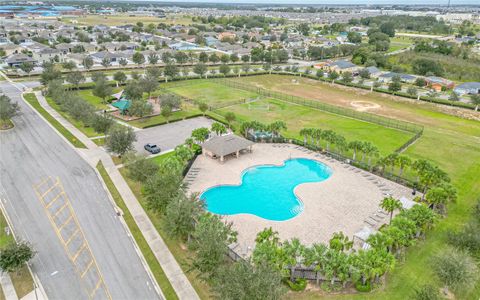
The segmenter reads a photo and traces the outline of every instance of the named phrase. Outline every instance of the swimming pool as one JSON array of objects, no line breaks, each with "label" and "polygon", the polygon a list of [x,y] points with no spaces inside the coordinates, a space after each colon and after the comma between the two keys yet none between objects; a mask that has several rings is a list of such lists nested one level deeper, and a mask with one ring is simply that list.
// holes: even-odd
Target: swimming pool
[{"label": "swimming pool", "polygon": [[282,166],[265,165],[248,168],[242,174],[242,183],[239,185],[223,185],[209,188],[199,197],[205,201],[207,210],[213,213],[222,215],[247,214],[252,214],[268,220],[281,221],[288,220],[300,214],[303,210],[303,204],[294,193],[294,188],[300,184],[310,182],[320,182],[325,180],[331,176],[332,172],[329,167],[317,161],[309,159],[300,158],[287,160]]}]

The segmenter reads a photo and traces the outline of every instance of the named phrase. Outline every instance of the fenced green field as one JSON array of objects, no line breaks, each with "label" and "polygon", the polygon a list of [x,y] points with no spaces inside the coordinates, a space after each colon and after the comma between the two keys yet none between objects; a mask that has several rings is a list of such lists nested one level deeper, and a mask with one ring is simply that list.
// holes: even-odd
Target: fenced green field
[{"label": "fenced green field", "polygon": [[287,130],[281,133],[286,137],[301,138],[299,133],[302,128],[309,127],[323,129],[330,129],[342,135],[349,141],[356,140],[372,142],[378,147],[382,156],[391,153],[400,147],[415,135],[413,124],[398,121],[391,119],[365,114],[330,106],[330,110],[318,107],[318,102],[313,102],[317,105],[308,105],[298,98],[281,100],[282,96],[278,93],[266,94],[252,87],[250,91],[231,85],[226,85],[223,80],[192,80],[188,81],[174,82],[160,85],[165,89],[193,101],[206,102],[212,109],[212,113],[222,115],[229,111],[234,112],[237,117],[235,124],[239,125],[241,122],[254,120],[264,123],[268,123],[279,120],[284,121],[287,125]]}]

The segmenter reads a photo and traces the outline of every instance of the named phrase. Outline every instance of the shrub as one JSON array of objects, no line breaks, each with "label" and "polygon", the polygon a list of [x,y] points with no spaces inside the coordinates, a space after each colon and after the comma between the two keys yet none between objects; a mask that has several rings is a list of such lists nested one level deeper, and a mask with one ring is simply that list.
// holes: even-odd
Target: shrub
[{"label": "shrub", "polygon": [[371,283],[368,280],[364,286],[361,281],[360,281],[355,284],[355,286],[356,290],[360,292],[370,292],[372,289]]},{"label": "shrub", "polygon": [[292,291],[301,291],[305,290],[305,289],[307,285],[307,280],[305,279],[295,279],[297,280],[293,282],[289,280],[286,281],[289,287]]},{"label": "shrub", "polygon": [[420,300],[437,300],[441,299],[440,294],[438,290],[439,289],[434,286],[429,284],[426,284],[414,290],[413,299]]},{"label": "shrub", "polygon": [[451,248],[443,251],[433,259],[432,264],[433,270],[444,286],[445,290],[451,288],[456,291],[462,289],[469,290],[475,282],[478,270],[474,260],[466,252],[456,249]]}]

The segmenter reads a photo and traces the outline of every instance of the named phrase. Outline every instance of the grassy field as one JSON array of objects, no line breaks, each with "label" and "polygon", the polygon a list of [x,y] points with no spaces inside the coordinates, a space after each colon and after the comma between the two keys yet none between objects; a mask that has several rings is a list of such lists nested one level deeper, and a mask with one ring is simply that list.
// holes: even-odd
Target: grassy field
[{"label": "grassy field", "polygon": [[78,148],[86,148],[86,146],[80,141],[64,127],[54,118],[41,106],[36,97],[33,93],[29,93],[24,95],[25,100],[33,106],[51,125],[55,128],[73,145]]},{"label": "grassy field", "polygon": [[[34,284],[33,279],[27,266],[25,264],[19,271],[10,273],[10,276],[16,292],[19,299],[23,297],[32,291]],[[7,235],[5,230],[8,226],[7,222],[2,212],[0,212],[0,250],[5,248],[10,244],[15,242],[14,238],[12,234]],[[3,297],[3,290],[1,294]]]},{"label": "grassy field", "polygon": [[166,88],[170,91],[186,98],[206,103],[213,106],[227,102],[233,102],[256,98],[259,96],[255,93],[241,90],[233,90],[230,88],[213,82],[208,80],[195,80],[193,84],[189,84],[181,86],[175,87],[176,82],[163,84],[160,86]]},{"label": "grassy field", "polygon": [[174,155],[176,153],[173,151],[166,153],[156,156],[150,159],[153,161],[157,164],[159,165],[161,163],[166,159]]},{"label": "grassy field", "polygon": [[309,127],[334,130],[336,132],[343,135],[348,141],[356,140],[369,141],[376,145],[383,155],[389,154],[406,142],[414,134],[397,130],[366,122],[327,113],[307,107],[293,104],[274,99],[266,99],[250,104],[244,104],[229,107],[219,110],[220,114],[229,111],[234,112],[239,122],[256,120],[262,122],[269,123],[278,120],[282,120],[286,122],[288,129],[282,133],[284,136],[302,139],[298,132],[303,128]]},{"label": "grassy field", "polygon": [[411,138],[413,134],[350,118],[328,113],[308,107],[293,104],[273,99],[264,99],[256,93],[232,88],[206,80],[198,80],[191,84],[182,85],[175,87],[165,86],[170,91],[191,99],[205,102],[212,105],[234,101],[240,101],[246,99],[259,99],[249,104],[239,104],[226,107],[215,111],[221,115],[231,110],[237,117],[237,126],[240,122],[256,120],[265,123],[281,120],[286,121],[288,129],[283,134],[288,137],[300,138],[299,131],[305,127],[314,127],[324,129],[331,129],[344,136],[349,142],[356,139],[373,142],[377,146],[382,154],[389,154],[399,147]]},{"label": "grassy field", "polygon": [[[187,103],[183,103],[183,107],[181,111],[173,112],[172,114],[168,119],[169,122],[171,122],[184,119],[195,115],[199,115],[201,113],[195,105]],[[151,126],[164,124],[167,123],[167,119],[161,115],[135,120],[127,122],[129,124],[136,127],[143,128]]]},{"label": "grassy field", "polygon": [[144,23],[144,26],[151,23],[155,24],[162,23],[173,25],[189,25],[194,24],[190,16],[175,14],[167,14],[166,18],[162,18],[151,16],[133,16],[128,14],[106,15],[99,15],[89,14],[84,16],[78,17],[74,17],[62,18],[62,21],[68,24],[92,25],[97,25],[101,24],[109,26],[115,26],[129,24],[135,24],[138,22]]},{"label": "grassy field", "polygon": [[[209,286],[198,277],[198,273],[192,269],[190,264],[193,253],[190,251],[183,241],[171,238],[166,232],[165,227],[165,221],[162,215],[157,214],[146,208],[146,203],[141,190],[141,183],[131,180],[128,176],[128,170],[125,168],[121,168],[120,171],[137,199],[144,208],[150,219],[173,255],[196,291],[201,299],[210,299],[212,296]],[[163,155],[153,158],[157,163],[172,154],[167,153]]]},{"label": "grassy field", "polygon": [[145,26],[150,23],[158,24],[162,22],[166,23],[167,19],[149,16],[130,16],[127,14],[110,15],[106,16],[89,14],[85,16],[73,18],[62,18],[62,21],[66,23],[71,23],[83,25],[96,25],[101,24],[109,26],[115,26],[129,24],[135,24],[138,22],[143,22]]},{"label": "grassy field", "polygon": [[[347,88],[343,88],[306,79],[299,79],[299,84],[293,84],[290,76],[258,76],[239,79],[267,88],[351,108],[351,100],[361,100],[377,104],[381,107],[370,112],[381,115],[421,124],[425,126],[424,134],[420,139],[406,150],[405,154],[414,159],[419,158],[425,158],[437,164],[449,174],[458,190],[458,201],[449,205],[448,216],[439,223],[433,231],[429,233],[427,239],[409,248],[405,263],[399,263],[394,271],[389,275],[387,284],[379,290],[369,294],[328,296],[327,299],[410,299],[414,288],[423,283],[438,283],[431,271],[431,258],[446,245],[446,230],[458,228],[468,220],[470,209],[480,195],[480,134],[480,122],[458,117],[444,112],[445,108],[428,103],[406,100],[399,98]],[[474,290],[457,296],[458,299],[477,299],[480,294],[480,282],[478,282]],[[306,293],[295,294],[294,299],[317,299],[325,297],[315,293]],[[468,112],[474,116],[480,117],[480,113]]]},{"label": "grassy field", "polygon": [[[86,89],[84,90],[80,90],[77,92],[81,97],[94,106],[97,110],[102,110],[110,108],[102,101],[102,99],[92,94],[92,89]],[[113,93],[117,93],[122,89],[120,88],[114,88]]]},{"label": "grassy field", "polygon": [[142,253],[150,268],[166,299],[179,299],[159,263],[145,239],[118,191],[101,162],[97,163],[97,169],[102,177],[116,204],[123,212],[123,217]]}]

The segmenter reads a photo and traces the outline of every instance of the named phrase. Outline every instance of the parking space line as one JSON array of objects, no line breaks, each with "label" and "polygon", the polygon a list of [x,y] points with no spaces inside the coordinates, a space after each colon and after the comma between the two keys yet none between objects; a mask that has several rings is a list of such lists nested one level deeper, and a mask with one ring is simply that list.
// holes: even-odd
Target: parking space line
[{"label": "parking space line", "polygon": [[51,177],[47,177],[38,184],[34,185],[34,188],[37,189],[44,184],[49,180],[51,179]]},{"label": "parking space line", "polygon": [[87,266],[85,270],[81,275],[82,278],[85,276],[89,269],[93,266],[94,263],[93,258]]},{"label": "parking space line", "polygon": [[41,196],[41,198],[43,198],[49,193],[57,186],[58,182],[55,182],[52,186],[48,188],[48,190],[44,192]]},{"label": "parking space line", "polygon": [[72,260],[75,262],[78,257],[83,251],[87,246],[88,245],[84,242],[78,251],[73,255]]},{"label": "parking space line", "polygon": [[[43,206],[47,216],[57,236],[60,240],[65,251],[75,268],[76,272],[80,278],[80,282],[90,299],[94,296],[98,289],[102,286],[107,299],[111,299],[111,296],[106,285],[103,277],[98,267],[98,264],[93,254],[90,249],[88,242],[81,228],[75,213],[60,181],[57,177],[55,181],[52,177],[48,177],[39,184],[33,186],[35,193]],[[93,290],[89,283],[83,279],[87,272],[94,267],[95,277],[99,278]],[[80,239],[81,245],[74,255],[72,252],[68,246],[74,238],[80,234]],[[62,195],[65,203],[57,210],[53,213],[47,208],[57,201]],[[68,207],[67,220],[58,226],[54,219]],[[60,194],[56,195],[54,199],[47,203],[44,198],[53,191],[53,188],[58,186],[60,190]],[[89,259],[90,259],[86,268],[81,262],[82,261],[76,262],[79,257],[85,250]],[[72,224],[73,228],[73,232],[64,238],[61,232],[67,224]],[[48,180],[53,180],[53,185],[45,192],[38,190],[41,186],[48,182]]]},{"label": "parking space line", "polygon": [[62,196],[64,193],[64,191],[61,191],[58,195],[47,204],[46,208],[48,209],[52,204],[56,202],[58,198]]},{"label": "parking space line", "polygon": [[65,226],[73,219],[73,215],[70,215],[66,221],[61,225],[60,226],[58,229],[58,231],[61,231],[64,227]]},{"label": "parking space line", "polygon": [[102,284],[102,280],[100,279],[99,279],[95,287],[91,293],[90,296],[90,298],[94,298],[92,297],[94,296],[96,292]]},{"label": "parking space line", "polygon": [[63,210],[65,208],[68,206],[68,202],[65,202],[53,215],[53,217],[57,217]]}]

